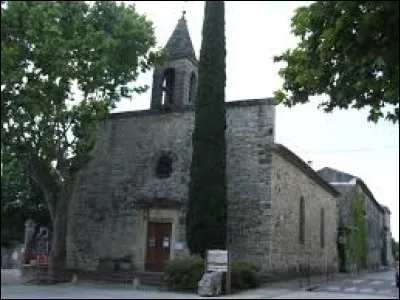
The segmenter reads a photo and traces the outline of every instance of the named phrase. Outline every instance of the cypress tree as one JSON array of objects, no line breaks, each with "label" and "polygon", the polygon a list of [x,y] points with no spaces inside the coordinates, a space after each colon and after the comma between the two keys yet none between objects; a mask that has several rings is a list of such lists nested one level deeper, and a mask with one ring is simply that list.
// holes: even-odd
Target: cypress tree
[{"label": "cypress tree", "polygon": [[195,109],[195,126],[192,139],[193,143],[193,150],[190,174],[189,199],[186,221],[186,237],[189,248],[192,254],[199,254],[203,257],[207,249],[225,249],[226,245],[227,200],[226,183],[226,142],[225,138],[226,120],[225,106],[226,62],[224,1],[206,1],[202,32],[202,42],[199,63],[199,81]]}]

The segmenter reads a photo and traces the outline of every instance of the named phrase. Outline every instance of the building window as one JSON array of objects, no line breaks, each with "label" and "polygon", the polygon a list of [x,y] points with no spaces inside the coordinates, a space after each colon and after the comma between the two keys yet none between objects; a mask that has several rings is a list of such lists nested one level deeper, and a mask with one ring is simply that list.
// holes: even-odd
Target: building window
[{"label": "building window", "polygon": [[172,170],[172,159],[169,155],[163,154],[160,158],[157,164],[156,171],[156,176],[160,179],[168,178],[171,176]]},{"label": "building window", "polygon": [[175,73],[173,69],[169,68],[164,73],[163,83],[162,88],[163,93],[162,94],[162,104],[165,108],[169,108],[173,105],[175,78]]},{"label": "building window", "polygon": [[305,204],[304,199],[302,196],[300,199],[300,215],[299,234],[299,242],[300,244],[304,244],[305,242]]},{"label": "building window", "polygon": [[197,90],[197,85],[195,72],[191,74],[190,82],[189,99],[189,103],[195,103],[195,99]]},{"label": "building window", "polygon": [[321,208],[320,215],[320,242],[321,248],[324,248],[325,244],[325,229],[324,222],[325,224],[324,215],[324,208]]}]

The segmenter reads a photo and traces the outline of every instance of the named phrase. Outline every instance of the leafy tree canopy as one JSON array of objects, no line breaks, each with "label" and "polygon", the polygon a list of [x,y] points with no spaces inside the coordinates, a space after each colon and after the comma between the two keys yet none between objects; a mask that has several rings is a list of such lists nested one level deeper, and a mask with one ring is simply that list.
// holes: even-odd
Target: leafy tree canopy
[{"label": "leafy tree canopy", "polygon": [[288,50],[279,56],[275,57],[275,62],[283,62],[287,65],[279,71],[284,81],[283,88],[275,93],[276,99],[289,107],[299,103],[307,103],[310,96],[326,94],[330,98],[319,105],[327,112],[331,112],[335,108],[349,109],[349,107],[359,109],[365,107],[370,108],[368,120],[376,122],[383,117],[395,123],[399,123],[399,1],[316,1],[309,6],[299,8],[292,20],[292,33],[301,39],[296,48]]},{"label": "leafy tree canopy", "polygon": [[65,242],[68,204],[73,188],[76,173],[88,159],[96,141],[99,122],[105,119],[109,112],[122,97],[132,97],[135,92],[143,92],[146,87],[132,86],[140,73],[149,69],[160,57],[161,52],[153,50],[156,42],[152,23],[136,11],[134,5],[128,6],[111,1],[1,1],[1,150],[20,163],[30,176],[42,189],[51,217],[54,234],[51,263],[52,275],[57,274],[56,269],[61,270],[65,256]]},{"label": "leafy tree canopy", "polygon": [[1,162],[2,166],[1,185],[1,246],[7,246],[14,242],[24,242],[24,226],[25,222],[28,218],[32,218],[38,223],[42,225],[49,225],[51,222],[49,213],[44,198],[42,190],[37,185],[24,171],[18,163],[14,160],[9,160],[6,156],[2,154]]},{"label": "leafy tree canopy", "polygon": [[[78,168],[95,142],[90,133],[121,97],[131,96],[133,92],[142,92],[144,87],[129,87],[128,84],[136,79],[141,71],[149,69],[156,56],[150,50],[155,44],[154,32],[151,23],[136,12],[134,6],[117,5],[114,1],[97,1],[90,5],[83,1],[11,1],[2,4],[1,37],[1,110],[2,134],[1,141],[3,149],[31,166],[30,173],[43,188],[47,183],[65,180],[74,169]],[[77,101],[79,91],[83,100]]]}]

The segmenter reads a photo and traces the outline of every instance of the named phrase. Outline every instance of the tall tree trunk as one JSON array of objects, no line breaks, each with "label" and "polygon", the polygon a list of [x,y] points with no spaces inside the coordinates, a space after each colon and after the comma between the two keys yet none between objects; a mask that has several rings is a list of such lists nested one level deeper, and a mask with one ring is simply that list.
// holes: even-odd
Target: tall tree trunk
[{"label": "tall tree trunk", "polygon": [[66,243],[67,231],[68,209],[69,198],[60,197],[57,202],[57,206],[54,211],[54,215],[52,219],[53,230],[52,235],[51,252],[50,263],[49,276],[52,281],[60,281],[65,280],[66,272]]},{"label": "tall tree trunk", "polygon": [[68,220],[68,215],[69,205],[74,187],[74,177],[64,182],[58,197],[54,211],[54,215],[52,218],[53,231],[50,264],[49,275],[52,281],[64,281],[69,279],[68,275],[66,262],[67,254],[66,244]]},{"label": "tall tree trunk", "polygon": [[67,232],[68,208],[74,185],[74,176],[69,176],[63,180],[57,179],[39,158],[30,156],[26,161],[27,170],[33,179],[37,182],[44,192],[48,208],[51,216],[52,224],[52,234],[49,275],[50,281],[55,282],[66,280],[66,242]]}]

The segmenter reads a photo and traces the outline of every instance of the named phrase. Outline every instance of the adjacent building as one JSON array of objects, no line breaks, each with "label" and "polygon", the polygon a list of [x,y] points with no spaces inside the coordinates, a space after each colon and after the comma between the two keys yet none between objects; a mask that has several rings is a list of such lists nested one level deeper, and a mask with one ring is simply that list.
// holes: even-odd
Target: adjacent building
[{"label": "adjacent building", "polygon": [[390,224],[390,218],[391,212],[389,208],[385,206],[382,206],[384,210],[383,223],[384,240],[383,251],[383,264],[389,266],[393,266],[395,261],[394,260],[392,249],[392,236]]},{"label": "adjacent building", "polygon": [[338,222],[339,226],[352,225],[352,201],[354,201],[358,187],[360,189],[364,198],[365,227],[367,231],[368,250],[367,259],[367,267],[371,269],[378,269],[385,261],[383,258],[384,246],[386,243],[386,238],[384,238],[384,220],[385,210],[377,201],[372,193],[363,180],[353,175],[327,167],[318,171],[318,174],[324,179],[341,192],[342,196],[340,199],[338,209]]}]

